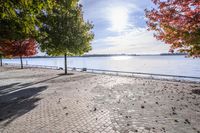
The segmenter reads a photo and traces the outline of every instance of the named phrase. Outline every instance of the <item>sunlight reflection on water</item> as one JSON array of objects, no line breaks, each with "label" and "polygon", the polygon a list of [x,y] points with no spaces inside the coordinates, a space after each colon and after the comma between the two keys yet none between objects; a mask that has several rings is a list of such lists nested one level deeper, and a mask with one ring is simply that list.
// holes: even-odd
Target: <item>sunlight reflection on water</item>
[{"label": "sunlight reflection on water", "polygon": [[112,56],[111,59],[114,60],[127,60],[131,58],[130,56]]}]

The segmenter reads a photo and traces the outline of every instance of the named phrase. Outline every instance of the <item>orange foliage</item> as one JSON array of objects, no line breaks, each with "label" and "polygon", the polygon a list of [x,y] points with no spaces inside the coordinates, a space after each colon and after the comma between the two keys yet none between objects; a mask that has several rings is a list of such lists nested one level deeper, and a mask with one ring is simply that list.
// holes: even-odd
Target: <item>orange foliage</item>
[{"label": "orange foliage", "polygon": [[171,49],[177,49],[181,51],[189,53],[189,55],[196,57],[200,57],[200,0],[164,0],[166,1],[160,0],[152,0],[157,7],[151,10],[146,10],[146,16],[148,19],[147,23],[149,27],[149,30],[151,30],[155,31],[155,37],[159,40],[163,41],[166,43],[171,45]]},{"label": "orange foliage", "polygon": [[37,52],[37,48],[36,41],[33,39],[27,39],[25,40],[11,41],[5,40],[7,41],[1,41],[0,44],[0,50],[6,58],[7,57],[28,57],[36,54]]}]

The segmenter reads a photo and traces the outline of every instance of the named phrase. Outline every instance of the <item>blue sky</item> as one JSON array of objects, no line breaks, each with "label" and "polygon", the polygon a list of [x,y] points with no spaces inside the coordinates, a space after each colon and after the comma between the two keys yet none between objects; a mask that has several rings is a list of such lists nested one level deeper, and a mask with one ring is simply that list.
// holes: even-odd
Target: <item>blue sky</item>
[{"label": "blue sky", "polygon": [[93,40],[92,45],[93,50],[88,53],[91,54],[119,54],[123,53],[142,54],[153,54],[164,53],[168,52],[169,46],[157,40],[153,37],[153,32],[147,31],[147,27],[145,22],[144,9],[147,8],[151,8],[153,5],[150,0],[81,0],[80,2],[83,6],[85,20],[91,21],[94,25],[93,31],[95,35],[95,39]]}]

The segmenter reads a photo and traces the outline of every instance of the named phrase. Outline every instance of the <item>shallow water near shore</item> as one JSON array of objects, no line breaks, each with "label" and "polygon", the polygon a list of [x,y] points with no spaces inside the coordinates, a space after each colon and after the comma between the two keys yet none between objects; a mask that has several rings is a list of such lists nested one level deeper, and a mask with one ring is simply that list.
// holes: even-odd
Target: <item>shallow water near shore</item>
[{"label": "shallow water near shore", "polygon": [[[99,57],[69,57],[67,58],[68,62],[68,67],[85,68],[93,69],[110,70],[118,71],[137,72],[149,73],[160,74],[168,74],[172,75],[191,76],[200,77],[200,59],[187,58],[184,56],[179,56],[181,55],[177,56],[121,56]],[[25,65],[38,65],[51,66],[64,67],[64,59],[60,57],[58,58],[24,58],[23,61]],[[19,59],[3,59],[4,64],[5,63],[13,63],[20,64],[20,63]]]}]

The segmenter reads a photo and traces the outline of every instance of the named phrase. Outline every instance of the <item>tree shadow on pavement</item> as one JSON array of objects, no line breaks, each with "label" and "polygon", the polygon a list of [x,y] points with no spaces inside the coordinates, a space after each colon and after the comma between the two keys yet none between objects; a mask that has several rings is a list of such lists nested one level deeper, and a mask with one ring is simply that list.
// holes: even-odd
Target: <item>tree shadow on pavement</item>
[{"label": "tree shadow on pavement", "polygon": [[11,92],[23,89],[31,86],[46,82],[50,80],[56,79],[57,78],[61,76],[58,76],[60,75],[56,76],[43,80],[35,82],[23,83],[18,83],[20,82],[10,84],[8,85],[0,86],[0,98],[1,96],[1,95],[5,95]]},{"label": "tree shadow on pavement", "polygon": [[7,92],[7,89],[10,89],[20,84],[19,82],[15,83],[14,83],[7,85],[0,86],[0,96],[2,93],[3,95],[6,90]]},{"label": "tree shadow on pavement", "polygon": [[66,73],[61,73],[57,75],[61,76],[65,76],[70,75],[74,75],[74,73],[70,73],[64,74]]},{"label": "tree shadow on pavement", "polygon": [[31,110],[37,106],[36,103],[42,99],[36,96],[38,96],[40,92],[45,91],[43,90],[47,89],[47,86],[42,86],[38,87],[32,87],[16,91],[2,96],[0,96],[0,121],[1,125],[5,126],[11,122],[15,119],[23,115]]},{"label": "tree shadow on pavement", "polygon": [[41,99],[42,98],[38,96],[39,94],[40,93],[48,88],[48,86],[44,84],[45,85],[41,86],[41,83],[49,82],[54,80],[59,77],[65,75],[60,74],[43,80],[35,81],[37,82],[19,83],[20,82],[13,83],[6,85],[0,86],[0,128],[3,127],[4,127],[10,123],[14,120],[25,114],[34,109],[37,105],[37,104]]},{"label": "tree shadow on pavement", "polygon": [[53,79],[60,77],[58,74],[57,76],[56,76],[42,80],[36,82],[24,83],[20,83],[18,82],[9,84],[9,85],[0,86],[0,127],[8,125],[11,122],[17,118],[25,114],[35,108],[37,105],[36,103],[42,98],[38,97],[39,93],[47,89],[49,87],[45,85],[41,86],[42,85],[39,86],[40,83],[44,83]]}]

